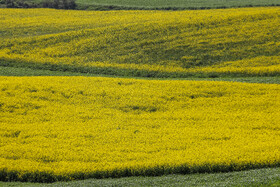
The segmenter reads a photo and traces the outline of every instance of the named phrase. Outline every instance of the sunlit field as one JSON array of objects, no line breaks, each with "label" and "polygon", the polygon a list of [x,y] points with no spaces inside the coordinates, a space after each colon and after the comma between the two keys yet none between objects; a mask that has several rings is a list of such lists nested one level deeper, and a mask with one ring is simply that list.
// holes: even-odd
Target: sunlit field
[{"label": "sunlit field", "polygon": [[27,181],[51,182],[62,180],[146,175],[151,176],[175,173],[217,172],[241,170],[271,166],[279,166],[280,157],[279,126],[280,88],[279,84],[262,84],[198,81],[177,81],[143,80],[112,78],[70,77],[0,77],[0,168],[2,181],[12,180]]},{"label": "sunlit field", "polygon": [[[277,173],[280,162],[280,109],[280,7],[256,7],[252,8],[241,8],[173,11],[153,10],[87,11],[43,9],[0,9],[0,181],[41,182],[54,182],[89,179],[102,184],[101,178],[117,178],[134,176],[131,180],[136,184],[138,180],[137,176],[158,176],[171,174],[172,180],[186,180],[173,174],[220,173],[219,180],[227,175],[221,173],[261,168],[274,176],[275,180],[269,180],[264,177],[256,177],[257,184],[278,184]],[[125,1],[116,5],[110,0],[93,2],[85,0],[80,0],[87,6],[113,6],[109,9],[120,8],[134,8]],[[143,7],[135,5],[138,9],[153,9],[155,1],[141,1]],[[160,8],[186,8],[179,0]],[[206,180],[201,181],[208,181],[206,185],[217,184],[218,180],[213,177]],[[207,0],[209,8],[219,7],[221,2],[214,4]],[[235,180],[241,186],[250,183],[242,180]],[[116,179],[106,179],[111,185],[115,183]],[[227,1],[227,7],[234,6],[234,2]],[[252,176],[259,172],[248,171]],[[119,184],[129,179],[121,178]],[[157,0],[157,9],[162,2]],[[130,1],[130,3],[139,3],[140,1]],[[198,181],[199,175],[192,180]],[[173,5],[180,2],[180,7]],[[143,181],[150,184],[149,179]],[[253,2],[264,3],[262,0]]]}]

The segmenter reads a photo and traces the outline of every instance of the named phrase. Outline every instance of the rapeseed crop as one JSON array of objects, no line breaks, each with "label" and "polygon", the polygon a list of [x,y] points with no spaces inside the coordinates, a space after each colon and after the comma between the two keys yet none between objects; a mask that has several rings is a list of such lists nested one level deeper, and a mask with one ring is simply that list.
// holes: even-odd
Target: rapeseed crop
[{"label": "rapeseed crop", "polygon": [[279,75],[280,49],[279,39],[280,35],[280,7],[267,7],[265,8],[248,8],[216,10],[178,11],[120,11],[100,12],[94,11],[90,12],[63,10],[39,9],[26,10],[12,9],[1,9],[0,16],[0,36],[1,40],[0,47],[0,62],[1,66],[28,67],[55,70],[117,75],[160,77],[185,77],[197,74],[205,76],[239,75],[270,76]]},{"label": "rapeseed crop", "polygon": [[85,179],[91,177],[96,178],[147,175],[156,175],[176,173],[213,172],[231,171],[271,166],[279,166],[280,160],[279,122],[280,118],[280,86],[276,84],[258,84],[223,82],[139,80],[131,79],[111,78],[67,77],[0,77],[0,179],[6,181],[12,180],[50,182],[61,180]]}]

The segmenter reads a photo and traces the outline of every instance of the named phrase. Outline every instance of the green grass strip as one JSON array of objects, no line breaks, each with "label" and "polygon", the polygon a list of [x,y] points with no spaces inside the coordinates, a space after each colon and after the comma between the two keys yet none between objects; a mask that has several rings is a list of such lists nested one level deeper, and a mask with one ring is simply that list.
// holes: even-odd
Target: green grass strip
[{"label": "green grass strip", "polygon": [[58,182],[50,184],[36,183],[7,182],[0,182],[0,186],[32,186],[36,187],[41,186],[68,186],[72,187],[81,186],[280,186],[280,167],[277,168],[269,168],[236,172],[207,174],[209,173],[201,174],[179,175],[168,175],[156,177],[128,177],[116,179],[108,178],[110,179],[90,179],[78,181],[66,182]]},{"label": "green grass strip", "polygon": [[[115,76],[106,75],[102,74],[82,73],[73,72],[55,71],[38,69],[24,68],[8,67],[4,67],[0,66],[0,76],[84,76],[97,77],[95,76],[102,77],[117,77]],[[195,77],[181,78],[151,78],[135,77],[133,78],[140,79],[150,79],[169,80],[195,80],[200,81],[198,80],[217,81],[231,81],[238,82],[257,83],[278,84],[280,84],[280,76],[276,76],[272,77],[228,77],[206,78],[199,78]],[[127,76],[123,78],[131,78],[133,77]]]}]

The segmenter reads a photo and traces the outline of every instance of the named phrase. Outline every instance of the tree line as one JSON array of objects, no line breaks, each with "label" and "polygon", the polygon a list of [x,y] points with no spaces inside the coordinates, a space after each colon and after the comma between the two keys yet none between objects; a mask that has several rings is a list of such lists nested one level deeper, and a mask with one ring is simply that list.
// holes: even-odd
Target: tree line
[{"label": "tree line", "polygon": [[7,8],[46,8],[65,9],[76,9],[77,7],[76,0],[43,0],[42,2],[38,3],[28,1],[24,0],[0,0],[0,5],[1,5]]}]

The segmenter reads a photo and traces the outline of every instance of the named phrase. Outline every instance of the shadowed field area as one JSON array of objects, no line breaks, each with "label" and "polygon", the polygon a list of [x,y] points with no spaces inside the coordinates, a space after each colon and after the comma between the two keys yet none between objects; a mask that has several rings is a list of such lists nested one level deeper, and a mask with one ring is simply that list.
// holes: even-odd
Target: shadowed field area
[{"label": "shadowed field area", "polygon": [[279,34],[279,27],[280,21],[279,8],[245,8],[241,9],[184,11],[171,12],[161,11],[127,11],[91,12],[39,9],[26,10],[2,9],[0,22],[2,26],[0,34],[2,41],[0,45],[0,65],[12,67],[26,67],[34,69],[39,69],[123,76],[140,77],[188,77],[192,76],[201,77],[242,76],[274,76],[279,75],[280,65],[279,55],[280,51]]}]

